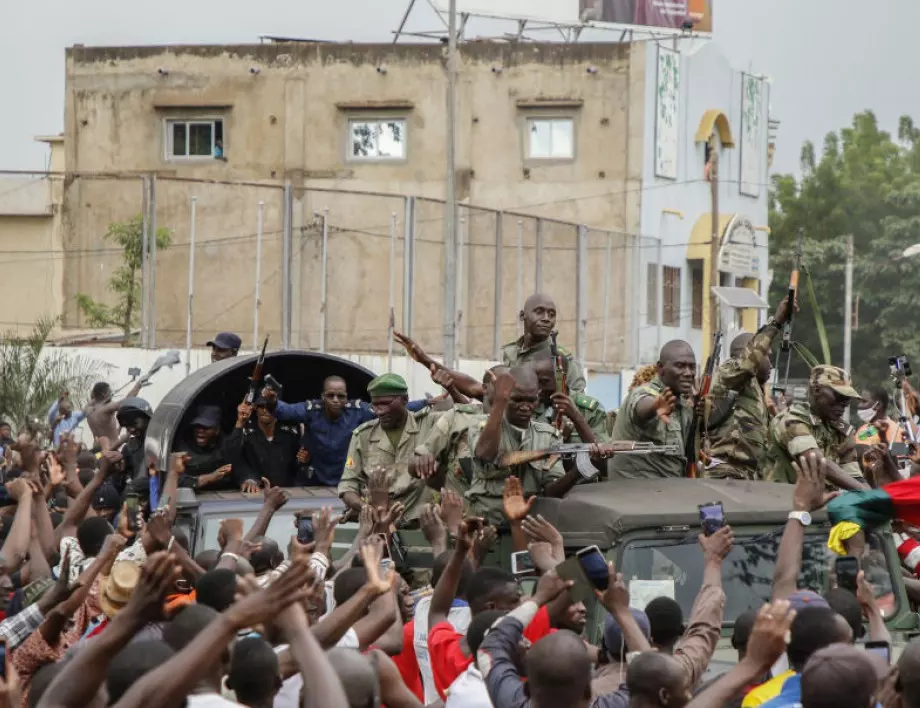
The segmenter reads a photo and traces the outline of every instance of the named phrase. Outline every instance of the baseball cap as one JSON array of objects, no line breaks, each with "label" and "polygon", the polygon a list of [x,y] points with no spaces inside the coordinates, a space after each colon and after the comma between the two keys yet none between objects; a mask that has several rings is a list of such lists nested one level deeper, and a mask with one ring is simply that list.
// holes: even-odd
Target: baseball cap
[{"label": "baseball cap", "polygon": [[797,612],[801,611],[807,607],[819,607],[828,608],[830,607],[826,599],[814,591],[806,590],[798,590],[787,598],[792,608]]},{"label": "baseball cap", "polygon": [[105,483],[98,490],[94,496],[92,502],[92,506],[94,510],[105,509],[120,509],[122,505],[121,497],[116,489],[111,484]]},{"label": "baseball cap", "polygon": [[828,365],[818,365],[811,370],[810,383],[812,387],[823,386],[829,387],[836,392],[849,398],[860,398],[859,394],[853,387],[848,372],[841,368]]},{"label": "baseball cap", "polygon": [[213,340],[207,342],[207,346],[214,347],[220,349],[238,350],[241,348],[242,342],[241,338],[236,334],[229,332],[221,332],[215,336]]},{"label": "baseball cap", "polygon": [[202,405],[197,409],[196,414],[191,423],[193,427],[198,426],[208,428],[215,428],[220,427],[221,417],[221,410],[219,406],[209,405]]},{"label": "baseball cap", "polygon": [[[620,625],[612,615],[607,615],[605,622],[604,633],[603,637],[605,646],[608,652],[619,657],[624,641],[624,637]],[[649,620],[645,612],[634,608],[629,608],[632,614],[644,636],[650,640],[651,636],[651,629]]]}]

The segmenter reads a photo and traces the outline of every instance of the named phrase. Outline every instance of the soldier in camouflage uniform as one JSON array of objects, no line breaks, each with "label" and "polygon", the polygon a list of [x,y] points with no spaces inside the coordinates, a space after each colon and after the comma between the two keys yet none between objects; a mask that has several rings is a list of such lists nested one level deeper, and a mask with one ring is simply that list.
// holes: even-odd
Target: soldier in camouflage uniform
[{"label": "soldier in camouflage uniform", "polygon": [[[519,315],[524,327],[524,335],[516,340],[505,344],[502,350],[503,363],[508,366],[515,366],[532,361],[538,353],[551,350],[551,335],[556,323],[556,307],[554,302],[549,296],[539,293],[530,296],[526,301]],[[560,354],[565,357],[567,364],[567,385],[570,392],[581,393],[586,389],[586,381],[581,367],[569,350],[561,346],[557,348]]]},{"label": "soldier in camouflage uniform", "polygon": [[510,374],[502,374],[496,379],[491,410],[487,420],[480,422],[469,431],[469,444],[472,454],[472,483],[467,495],[471,505],[471,513],[484,516],[497,526],[506,523],[503,513],[503,491],[506,478],[513,475],[520,479],[525,497],[537,494],[553,497],[561,497],[571,489],[579,477],[577,470],[566,473],[560,460],[555,457],[512,467],[499,467],[500,456],[509,452],[525,450],[544,450],[560,440],[559,431],[552,426],[534,419],[533,414],[539,399],[539,391],[536,375],[530,367],[515,367]]},{"label": "soldier in camouflage uniform", "polygon": [[367,386],[376,418],[361,425],[353,432],[341,481],[338,487],[338,494],[346,505],[357,512],[362,507],[370,472],[380,465],[388,470],[389,495],[392,502],[401,502],[406,508],[401,522],[412,522],[418,519],[425,504],[431,502],[432,494],[423,480],[409,474],[409,465],[415,447],[427,436],[438,417],[426,408],[416,413],[407,412],[408,388],[404,378],[390,372],[376,378]]},{"label": "soldier in camouflage uniform", "polygon": [[[696,358],[689,344],[680,340],[674,340],[662,346],[657,367],[657,375],[650,382],[632,389],[617,414],[612,436],[614,441],[633,441],[660,444],[677,444],[683,450],[692,418],[692,406],[688,399],[692,392],[696,375]],[[614,456],[609,466],[609,478],[648,478],[681,477],[685,475],[686,461],[683,456],[657,454],[643,455],[629,455],[619,454]]]},{"label": "soldier in camouflage uniform", "polygon": [[711,446],[709,452],[713,461],[703,474],[708,478],[762,479],[769,437],[770,414],[764,387],[769,379],[772,368],[770,356],[773,340],[789,317],[789,301],[784,297],[772,319],[754,335],[742,334],[735,338],[730,347],[731,358],[721,365],[713,378],[711,390],[711,407],[706,420]]},{"label": "soldier in camouflage uniform", "polygon": [[841,488],[852,489],[866,488],[858,461],[853,428],[842,420],[851,399],[860,397],[852,386],[847,372],[837,367],[822,365],[811,369],[808,403],[796,402],[775,417],[770,426],[770,439],[768,478],[777,482],[796,483],[796,475],[791,463],[806,453],[825,458],[828,462],[828,481]]},{"label": "soldier in camouflage uniform", "polygon": [[[556,388],[555,362],[548,351],[537,354],[531,365],[537,377],[540,390],[540,400],[534,414],[536,419],[552,425],[557,413],[560,409],[574,428],[570,442],[604,442],[609,440],[606,428],[607,420],[606,411],[598,400],[582,393],[558,392]],[[580,433],[583,426],[593,434],[593,439]]]}]

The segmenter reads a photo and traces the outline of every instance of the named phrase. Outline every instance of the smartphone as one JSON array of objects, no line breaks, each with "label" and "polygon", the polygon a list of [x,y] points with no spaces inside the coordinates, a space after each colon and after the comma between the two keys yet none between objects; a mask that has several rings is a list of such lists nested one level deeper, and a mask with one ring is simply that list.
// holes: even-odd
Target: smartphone
[{"label": "smartphone", "polygon": [[700,520],[703,531],[706,536],[711,536],[717,531],[725,525],[724,507],[720,501],[699,505]]},{"label": "smartphone", "polygon": [[512,574],[516,575],[528,575],[533,574],[536,570],[531,557],[530,552],[525,550],[511,553],[511,564]]},{"label": "smartphone", "polygon": [[835,571],[838,587],[856,593],[857,589],[857,577],[860,569],[858,559],[853,556],[838,557],[835,561]]},{"label": "smartphone", "polygon": [[876,654],[882,657],[886,664],[886,665],[890,665],[891,657],[891,648],[889,643],[885,641],[867,641],[865,644],[866,651]]},{"label": "smartphone", "polygon": [[590,584],[597,590],[604,591],[608,588],[609,580],[608,562],[598,547],[595,545],[584,548],[576,552],[576,557]]},{"label": "smartphone", "polygon": [[139,510],[139,498],[136,493],[132,493],[125,496],[125,504],[127,520],[127,526],[129,530],[135,532],[138,530],[137,517]]},{"label": "smartphone", "polygon": [[304,544],[311,543],[314,539],[314,531],[312,518],[309,516],[302,516],[297,519],[297,541]]}]

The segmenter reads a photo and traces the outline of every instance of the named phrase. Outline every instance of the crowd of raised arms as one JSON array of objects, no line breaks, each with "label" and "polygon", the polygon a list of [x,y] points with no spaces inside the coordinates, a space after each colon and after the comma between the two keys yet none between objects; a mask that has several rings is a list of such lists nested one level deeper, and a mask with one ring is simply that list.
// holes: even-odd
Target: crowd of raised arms
[{"label": "crowd of raised arms", "polygon": [[[869,551],[870,518],[894,522],[909,601],[919,601],[920,509],[900,514],[920,458],[911,444],[918,398],[904,378],[898,380],[903,409],[896,418],[886,390],[855,391],[845,370],[825,365],[812,369],[806,402],[770,396],[771,347],[793,312],[787,300],[756,334],[739,336],[700,397],[696,356],[687,342],[667,342],[655,365],[640,370],[617,413],[585,394],[585,375],[570,351],[556,341],[556,307],[550,296],[535,293],[520,312],[524,335],[502,348],[503,361],[478,380],[440,365],[407,336],[395,337],[445,392],[437,398],[410,402],[405,379],[389,372],[370,381],[365,404],[337,377],[326,378],[320,400],[288,401],[270,378],[238,406],[235,427],[221,425],[227,410],[205,405],[191,410],[164,471],[148,461],[144,438],[154,410],[140,397],[141,383],[118,401],[107,383],[97,383],[81,411],[65,392],[49,411],[46,430],[0,424],[5,486],[0,487],[0,706],[157,708],[222,706],[352,708],[443,706],[450,708],[721,708],[725,707],[920,708],[920,642],[908,643],[894,662],[869,648],[893,643],[876,592],[858,564]],[[686,477],[727,491],[764,480],[791,485],[788,519],[771,540],[778,545],[769,603],[750,607],[735,619],[730,640],[738,661],[719,671],[710,666],[724,624],[723,564],[735,540],[729,516],[704,512],[697,544],[703,579],[688,617],[668,595],[632,607],[629,582],[605,559],[590,577],[587,598],[567,571],[573,550],[556,527],[533,508],[536,498],[590,494],[593,485],[633,485]],[[213,548],[197,548],[175,522],[183,489],[240,493],[261,507],[253,523],[225,517]],[[813,514],[823,509],[835,523],[828,544],[856,564],[850,583],[840,577],[823,595],[802,588],[805,536]],[[287,548],[269,535],[270,522],[291,499],[290,487],[335,487],[342,504],[291,518]],[[434,561],[425,568],[393,561],[400,531],[423,533]],[[530,551],[530,595],[516,576],[493,562],[498,540],[510,538],[514,552]],[[214,363],[238,355],[241,339],[223,332],[209,342]],[[587,607],[596,605],[603,628],[592,645],[587,630]],[[334,536],[358,528],[348,551]],[[76,442],[85,419],[94,445]],[[861,427],[848,425],[852,403]]]}]

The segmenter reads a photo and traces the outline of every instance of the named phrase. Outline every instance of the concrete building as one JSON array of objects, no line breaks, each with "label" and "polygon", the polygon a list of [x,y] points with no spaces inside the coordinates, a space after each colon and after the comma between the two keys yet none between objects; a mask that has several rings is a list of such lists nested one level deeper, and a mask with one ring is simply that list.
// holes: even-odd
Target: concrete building
[{"label": "concrete building", "polygon": [[[66,323],[80,325],[72,301],[78,291],[104,298],[105,275],[114,264],[100,240],[107,224],[142,213],[145,192],[140,175],[155,175],[155,225],[172,229],[173,246],[156,256],[155,317],[158,344],[185,340],[191,197],[195,197],[196,241],[193,341],[201,344],[217,330],[251,331],[253,314],[256,214],[262,201],[261,330],[281,335],[284,287],[294,290],[291,344],[347,352],[385,350],[390,316],[433,353],[442,348],[443,206],[445,175],[445,56],[440,45],[358,45],[297,42],[246,46],[74,47],[68,50],[65,126],[68,183],[64,201],[66,248],[101,256],[68,261],[64,281]],[[703,179],[704,142],[715,129],[721,137],[723,214],[744,214],[755,227],[766,223],[766,186],[754,198],[739,194],[740,164],[732,138],[741,127],[742,75],[730,69],[714,45],[678,44],[675,52],[657,44],[519,44],[472,42],[460,46],[457,183],[460,200],[462,252],[458,310],[460,356],[490,359],[497,343],[516,337],[518,298],[540,288],[553,294],[559,307],[560,337],[592,367],[612,371],[653,359],[659,338],[688,337],[700,353],[705,331],[690,314],[697,260],[697,223],[709,209],[709,184]],[[745,142],[747,157],[759,157],[757,183],[766,183],[766,94],[755,112],[765,120],[759,141]],[[760,289],[766,288],[765,235],[758,232],[756,273],[747,273]],[[286,210],[285,181],[291,184],[292,243],[284,245]],[[662,56],[678,67],[662,90]],[[661,330],[647,319],[662,304]],[[661,218],[664,212],[684,215],[678,224]],[[280,263],[289,248],[290,270]]]},{"label": "concrete building", "polygon": [[[37,320],[60,318],[64,300],[62,278],[65,257],[60,216],[64,181],[60,176],[35,175],[7,175],[0,177],[0,286],[5,309],[0,319],[0,331],[28,335]],[[35,139],[50,145],[50,170],[56,172],[64,171],[63,137],[59,136],[43,136]]]}]

